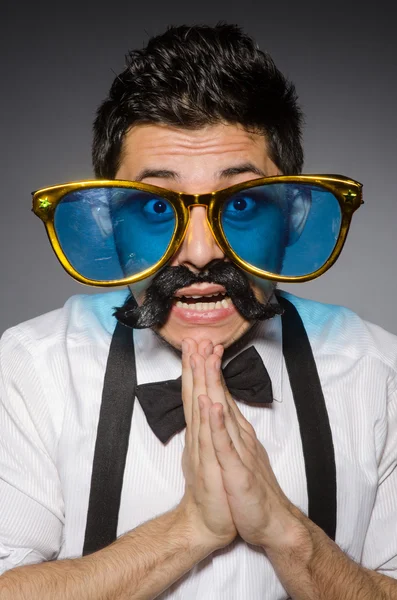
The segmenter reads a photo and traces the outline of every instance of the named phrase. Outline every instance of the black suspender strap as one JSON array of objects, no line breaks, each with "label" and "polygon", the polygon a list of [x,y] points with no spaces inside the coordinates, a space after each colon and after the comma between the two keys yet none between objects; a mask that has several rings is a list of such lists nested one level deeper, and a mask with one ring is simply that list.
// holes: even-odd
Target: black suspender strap
[{"label": "black suspender strap", "polygon": [[325,402],[314,358],[308,337],[300,316],[294,305],[282,296],[278,295],[278,301],[284,309],[282,334],[283,344],[283,351],[295,403],[300,430],[306,472],[308,499],[308,517],[326,532],[330,538],[335,541],[337,508],[336,471],[334,450],[331,430]]},{"label": "black suspender strap", "polygon": [[125,465],[128,447],[136,387],[135,355],[131,329],[117,322],[111,342],[104,382],[93,464],[83,555],[92,553],[110,544],[116,539],[118,519]]},{"label": "black suspender strap", "polygon": [[[118,517],[136,388],[136,370],[132,330],[118,322],[113,335],[106,369],[94,456],[83,556],[97,551],[116,540]],[[301,436],[306,473],[308,497],[308,516],[327,533],[330,538],[335,539],[336,523],[336,472],[333,442],[327,411],[315,362],[309,340],[299,313],[293,304],[281,295],[277,294],[278,301],[285,310],[282,317],[283,333],[283,351],[295,403]]]}]

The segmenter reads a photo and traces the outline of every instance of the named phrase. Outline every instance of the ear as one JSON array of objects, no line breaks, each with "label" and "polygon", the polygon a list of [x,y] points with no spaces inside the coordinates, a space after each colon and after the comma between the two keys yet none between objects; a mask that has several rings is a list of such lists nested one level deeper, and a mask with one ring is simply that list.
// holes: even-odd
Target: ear
[{"label": "ear", "polygon": [[290,246],[297,242],[301,235],[305,226],[311,207],[312,202],[310,189],[302,187],[297,187],[293,192],[289,207],[288,224],[288,236],[287,245]]}]

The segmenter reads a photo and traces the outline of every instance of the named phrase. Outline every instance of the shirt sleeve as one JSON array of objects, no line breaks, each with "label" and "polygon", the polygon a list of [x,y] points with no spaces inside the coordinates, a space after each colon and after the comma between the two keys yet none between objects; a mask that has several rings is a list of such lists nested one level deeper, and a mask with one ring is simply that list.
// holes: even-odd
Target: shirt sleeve
[{"label": "shirt sleeve", "polygon": [[370,522],[365,541],[362,559],[363,566],[383,574],[397,579],[397,389],[395,388],[389,398],[388,407],[388,425],[386,442],[379,466],[378,473],[379,481],[377,493]]},{"label": "shirt sleeve", "polygon": [[24,335],[6,332],[0,341],[0,573],[20,565],[51,560],[57,557],[61,548],[64,518],[64,508],[60,481],[56,466],[57,435],[54,420],[54,407],[50,408],[45,392],[45,373],[39,373],[45,367],[34,354],[34,345],[23,339]]}]

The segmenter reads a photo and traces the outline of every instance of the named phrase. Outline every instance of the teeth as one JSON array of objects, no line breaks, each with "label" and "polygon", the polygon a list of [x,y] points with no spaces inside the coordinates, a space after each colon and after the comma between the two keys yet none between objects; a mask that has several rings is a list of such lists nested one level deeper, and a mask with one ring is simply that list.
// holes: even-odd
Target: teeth
[{"label": "teeth", "polygon": [[[190,304],[180,301],[176,301],[176,306],[184,309],[188,309],[192,311],[196,311],[201,312],[214,310],[224,308],[230,307],[232,303],[230,298],[226,297],[222,301],[212,302],[198,302]],[[200,295],[196,297],[201,297]]]},{"label": "teeth", "polygon": [[226,295],[226,292],[222,292],[218,293],[201,295],[184,295],[185,298],[191,298],[195,299],[204,297],[207,298],[208,298],[221,295],[224,296]]}]

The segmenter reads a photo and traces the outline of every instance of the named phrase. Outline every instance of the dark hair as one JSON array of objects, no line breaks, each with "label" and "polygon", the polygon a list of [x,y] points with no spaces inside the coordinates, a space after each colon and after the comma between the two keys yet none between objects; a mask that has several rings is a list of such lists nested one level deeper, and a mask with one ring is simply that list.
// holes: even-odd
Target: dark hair
[{"label": "dark hair", "polygon": [[301,138],[302,113],[297,103],[295,88],[276,67],[270,55],[260,51],[252,39],[236,26],[221,23],[214,27],[204,26],[189,26],[170,27],[161,35],[151,38],[145,48],[131,51],[127,56],[127,68],[114,80],[107,99],[99,107],[94,124],[93,163],[96,177],[113,179],[119,166],[124,136],[132,125],[146,123],[157,123],[193,129],[221,122],[241,125],[246,129],[265,134],[271,158],[284,174],[297,174],[301,172],[303,161]]}]

